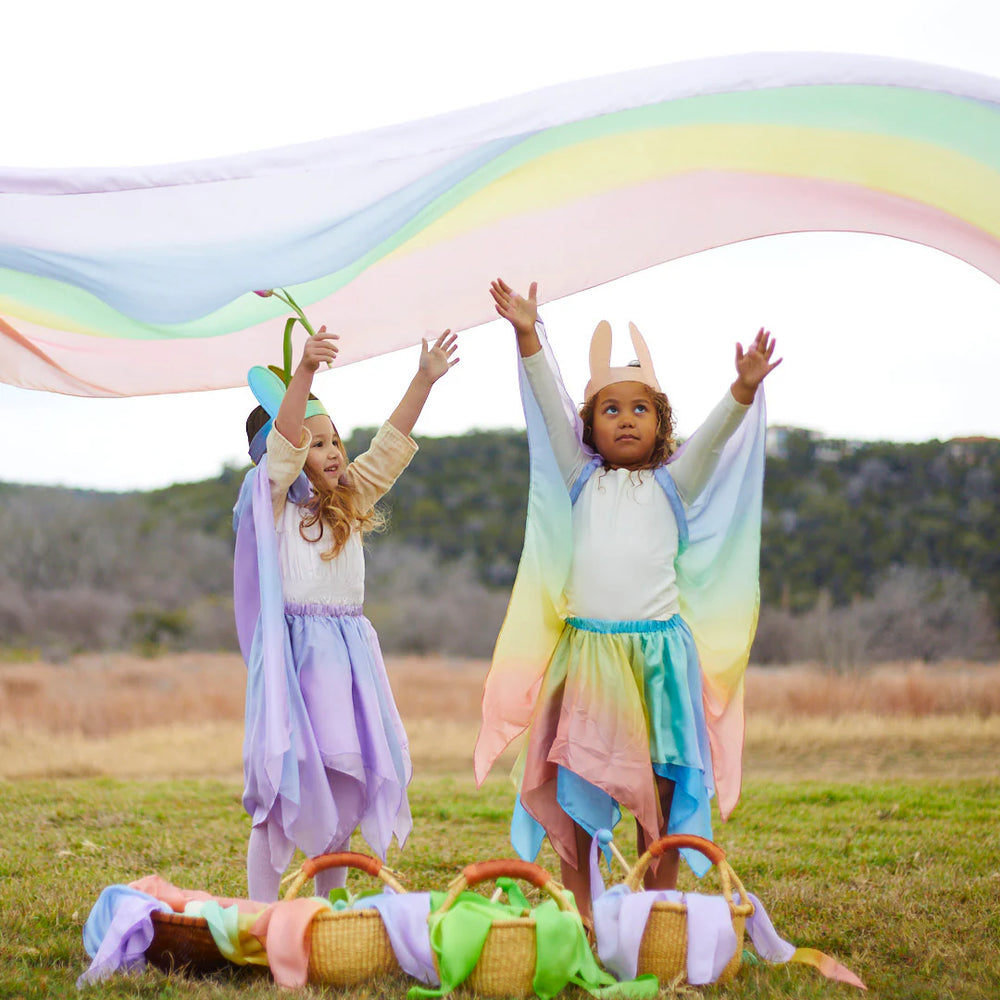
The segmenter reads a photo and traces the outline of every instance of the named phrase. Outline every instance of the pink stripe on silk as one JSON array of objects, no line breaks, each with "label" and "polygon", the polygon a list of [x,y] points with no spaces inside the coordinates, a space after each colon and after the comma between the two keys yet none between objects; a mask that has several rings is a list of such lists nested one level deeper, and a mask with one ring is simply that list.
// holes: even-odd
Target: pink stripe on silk
[{"label": "pink stripe on silk", "polygon": [[744,687],[742,678],[738,689],[732,693],[727,704],[719,711],[719,700],[710,694],[708,683],[702,692],[712,756],[712,768],[715,779],[717,799],[722,820],[728,819],[740,799],[742,780],[742,758],[745,739]]},{"label": "pink stripe on silk", "polygon": [[[841,231],[890,235],[952,253],[1000,282],[1000,242],[973,226],[927,205],[853,185],[817,180],[760,175],[701,172],[658,180],[497,223],[410,254],[401,251],[379,262],[339,291],[308,308],[315,322],[331,322],[345,332],[338,364],[349,363],[418,343],[421,337],[447,327],[462,330],[495,319],[483,290],[491,276],[503,271],[516,286],[544,273],[546,295],[557,298],[693,252],[767,235],[814,231]],[[22,333],[43,346],[52,361],[104,393],[125,395],[222,388],[243,384],[249,366],[275,357],[279,327],[271,320],[232,334],[200,339],[148,341],[88,337],[20,323]],[[95,394],[94,390],[67,389],[65,378],[48,376],[45,363],[22,362],[26,380],[55,391]],[[176,372],[187,369],[191,379],[181,385]]]},{"label": "pink stripe on silk", "polygon": [[84,382],[68,372],[27,338],[0,317],[0,370],[15,377],[6,380],[22,387],[53,391],[71,395],[100,396],[117,395],[105,391],[101,387]]}]

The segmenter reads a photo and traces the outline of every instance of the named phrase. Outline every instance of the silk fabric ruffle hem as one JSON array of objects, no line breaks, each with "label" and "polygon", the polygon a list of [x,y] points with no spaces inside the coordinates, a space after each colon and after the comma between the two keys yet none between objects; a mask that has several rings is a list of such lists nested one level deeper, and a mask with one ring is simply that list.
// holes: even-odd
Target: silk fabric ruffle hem
[{"label": "silk fabric ruffle hem", "polygon": [[[701,674],[695,645],[688,627],[678,615],[666,621],[614,622],[569,618],[544,675],[525,750],[519,762],[519,797],[512,823],[512,844],[523,858],[534,859],[546,833],[560,857],[577,869],[587,861],[576,857],[574,821],[592,835],[600,828],[613,829],[625,807],[636,817],[650,843],[663,833],[654,772],[676,783],[667,830],[671,833],[690,833],[711,839],[710,799],[714,792],[708,734],[703,708]],[[684,852],[686,860],[699,875],[709,866],[700,854]]]},{"label": "silk fabric ruffle hem", "polygon": [[243,802],[255,825],[266,825],[274,869],[285,870],[296,846],[311,857],[347,840],[357,827],[366,841],[383,859],[393,836],[404,843],[412,826],[406,790],[412,772],[406,735],[394,701],[375,632],[359,608],[321,605],[285,605],[286,663],[292,665],[298,683],[287,685],[292,752],[284,756],[279,794],[268,795],[261,731],[266,719],[265,689],[262,671],[253,669],[260,638],[255,636],[248,679],[244,763],[246,783]]}]

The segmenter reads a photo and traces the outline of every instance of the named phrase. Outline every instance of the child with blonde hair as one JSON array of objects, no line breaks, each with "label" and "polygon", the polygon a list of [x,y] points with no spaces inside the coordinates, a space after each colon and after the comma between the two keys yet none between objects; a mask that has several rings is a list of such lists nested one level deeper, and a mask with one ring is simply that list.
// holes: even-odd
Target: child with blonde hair
[{"label": "child with blonde hair", "polygon": [[[375,631],[363,613],[364,585],[363,533],[379,528],[382,519],[375,505],[406,467],[418,447],[409,435],[434,385],[455,363],[456,338],[446,330],[431,347],[424,341],[416,374],[398,405],[364,453],[350,461],[331,417],[310,392],[315,371],[337,357],[336,336],[321,328],[305,342],[300,361],[287,385],[272,369],[253,368],[248,379],[261,405],[247,419],[247,434],[255,467],[247,474],[235,512],[237,536],[234,585],[238,633],[248,672],[244,753],[244,805],[252,820],[247,861],[249,897],[266,903],[277,899],[280,878],[297,846],[309,856],[346,849],[356,828],[383,860],[393,835],[402,845],[412,828],[406,788],[411,776],[407,738],[393,698]],[[317,891],[322,894],[343,883],[344,868],[317,874]]]}]

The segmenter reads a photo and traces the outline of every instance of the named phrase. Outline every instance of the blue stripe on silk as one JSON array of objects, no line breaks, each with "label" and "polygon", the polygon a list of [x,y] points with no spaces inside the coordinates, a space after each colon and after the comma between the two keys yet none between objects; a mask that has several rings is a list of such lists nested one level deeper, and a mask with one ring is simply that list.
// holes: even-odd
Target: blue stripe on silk
[{"label": "blue stripe on silk", "polygon": [[512,845],[517,853],[523,860],[534,861],[540,851],[545,835],[545,830],[523,807],[519,794],[516,799],[511,821],[511,830],[510,834]]},{"label": "blue stripe on silk", "polygon": [[[710,799],[705,796],[700,772],[670,764],[653,764],[654,773],[675,783],[674,793],[668,825],[668,834],[682,832],[713,840]],[[561,808],[592,837],[598,829],[614,830],[621,819],[621,810],[614,798],[568,769],[559,766],[557,781],[557,801]],[[545,838],[545,830],[524,808],[518,795],[512,816],[510,837],[514,849],[523,860],[535,861]],[[701,878],[712,865],[699,851],[683,848],[681,854],[695,875]]]},{"label": "blue stripe on silk", "polygon": [[[704,791],[704,778],[701,772],[671,764],[654,764],[653,769],[656,774],[674,783],[674,792],[668,824],[667,834],[681,833],[695,835],[711,841],[713,837],[710,802]],[[682,849],[681,853],[695,875],[701,877],[711,868],[711,863],[700,852],[690,849]]]},{"label": "blue stripe on silk", "polygon": [[[201,246],[143,247],[140,255],[132,245],[108,253],[91,250],[72,254],[0,244],[0,267],[45,277],[83,288],[122,313],[138,321],[156,324],[183,323],[206,315],[254,289],[292,286],[333,274],[356,261],[398,231],[443,194],[525,138],[520,136],[496,140],[472,151],[349,216],[324,220],[317,210],[317,222],[308,228]],[[170,286],[183,287],[184,295],[170,295]]]}]

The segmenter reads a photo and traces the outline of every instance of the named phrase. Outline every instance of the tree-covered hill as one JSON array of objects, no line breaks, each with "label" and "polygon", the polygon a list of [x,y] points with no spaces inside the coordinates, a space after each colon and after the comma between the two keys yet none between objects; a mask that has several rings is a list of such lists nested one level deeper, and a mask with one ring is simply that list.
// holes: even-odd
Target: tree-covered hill
[{"label": "tree-covered hill", "polygon": [[987,595],[995,612],[1000,609],[1000,440],[974,439],[913,444],[824,441],[803,430],[772,429],[767,466],[762,556],[762,591],[765,602],[780,602],[796,611],[812,606],[822,590],[830,594],[835,604],[845,604],[857,596],[870,594],[877,579],[894,565],[933,571],[951,571],[965,577],[975,589]]},{"label": "tree-covered hill", "polygon": [[[769,434],[761,572],[763,607],[761,644],[770,658],[803,654],[788,638],[792,623],[816,635],[868,628],[867,649],[882,648],[891,633],[912,643],[902,655],[947,656],[961,634],[968,640],[958,656],[994,650],[1000,607],[1000,441],[989,439],[904,444],[831,441],[797,429],[772,428]],[[80,648],[120,644],[225,646],[231,644],[231,510],[245,470],[225,469],[217,478],[144,493],[114,494],[0,484],[0,646]],[[488,653],[520,554],[527,497],[527,453],[524,434],[513,430],[421,439],[419,452],[388,498],[391,515],[388,532],[369,540],[368,606],[389,647],[427,649],[443,643],[452,652]],[[352,456],[365,449],[372,433],[358,431],[347,444]],[[948,642],[913,637],[931,621]],[[919,625],[901,625],[915,606]]]}]

